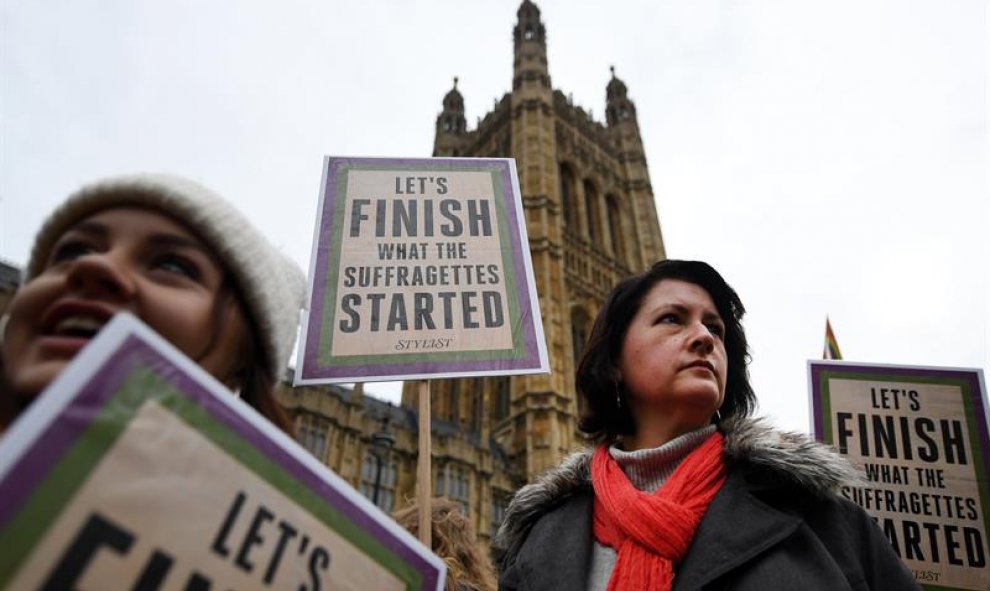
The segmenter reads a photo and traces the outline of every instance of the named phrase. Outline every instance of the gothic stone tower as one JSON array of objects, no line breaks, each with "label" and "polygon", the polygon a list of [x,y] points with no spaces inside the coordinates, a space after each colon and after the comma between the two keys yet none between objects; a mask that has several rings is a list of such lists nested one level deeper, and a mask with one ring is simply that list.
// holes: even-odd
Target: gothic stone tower
[{"label": "gothic stone tower", "polygon": [[[482,543],[488,543],[500,522],[507,502],[516,489],[583,443],[576,427],[580,410],[573,383],[575,368],[595,314],[615,282],[665,256],[635,109],[624,83],[613,76],[606,86],[606,124],[596,121],[552,87],[547,60],[546,31],[538,8],[528,0],[522,1],[513,33],[514,57],[512,91],[504,95],[472,131],[467,128],[463,98],[456,84],[444,97],[436,124],[434,155],[449,157],[514,157],[517,164],[538,294],[553,374],[546,376],[521,376],[431,381],[433,491],[459,503],[472,521]],[[389,513],[415,499],[418,438],[414,384],[409,384],[398,407],[365,395],[360,387],[350,390],[334,386],[293,387],[284,382],[276,394],[295,422],[298,440],[316,457]]]},{"label": "gothic stone tower", "polygon": [[[517,12],[518,19],[513,32],[514,52],[512,92],[506,94],[472,131],[467,129],[463,98],[456,85],[445,95],[436,124],[433,156],[512,157],[516,160],[538,293],[553,373],[549,375],[434,381],[432,403],[435,416],[477,433],[481,446],[495,445],[505,452],[517,484],[528,481],[582,443],[576,428],[580,410],[572,379],[593,318],[611,287],[623,276],[642,270],[665,254],[634,103],[629,98],[626,85],[613,74],[606,88],[606,124],[602,125],[552,87],[547,58],[547,34],[537,6],[524,0]],[[404,405],[415,408],[412,391],[404,392]]]}]

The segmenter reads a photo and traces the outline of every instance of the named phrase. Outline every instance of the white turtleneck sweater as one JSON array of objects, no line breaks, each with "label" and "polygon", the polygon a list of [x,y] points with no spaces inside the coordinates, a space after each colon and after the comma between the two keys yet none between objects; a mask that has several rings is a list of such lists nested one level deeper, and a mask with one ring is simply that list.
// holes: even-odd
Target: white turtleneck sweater
[{"label": "white turtleneck sweater", "polygon": [[[658,447],[627,452],[614,445],[609,448],[609,452],[619,465],[629,480],[638,490],[652,493],[659,489],[671,475],[683,459],[715,432],[716,425],[710,425],[680,436]],[[606,589],[615,564],[617,555],[614,549],[594,541],[591,562],[586,586],[589,591],[602,591]]]}]

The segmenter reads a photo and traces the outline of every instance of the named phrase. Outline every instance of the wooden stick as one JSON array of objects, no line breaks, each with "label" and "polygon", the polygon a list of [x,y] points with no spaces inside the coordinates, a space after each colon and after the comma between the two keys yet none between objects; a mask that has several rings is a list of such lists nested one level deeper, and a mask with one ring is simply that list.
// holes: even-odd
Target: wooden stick
[{"label": "wooden stick", "polygon": [[419,450],[417,484],[417,492],[419,511],[419,539],[428,548],[432,548],[431,528],[432,509],[431,502],[432,496],[431,457],[432,449],[430,384],[429,380],[420,380],[418,389],[419,401]]}]

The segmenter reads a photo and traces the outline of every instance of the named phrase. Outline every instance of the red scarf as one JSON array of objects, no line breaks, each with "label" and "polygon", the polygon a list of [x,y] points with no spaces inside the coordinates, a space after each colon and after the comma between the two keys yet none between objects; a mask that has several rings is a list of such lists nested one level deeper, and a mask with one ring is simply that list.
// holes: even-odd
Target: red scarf
[{"label": "red scarf", "polygon": [[605,446],[599,447],[593,455],[591,473],[595,499],[593,512],[594,536],[599,543],[612,547],[617,551],[617,559],[606,591],[637,590],[671,590],[673,582],[673,567],[681,561],[709,504],[725,480],[725,468],[722,456],[723,440],[721,433],[716,432],[685,458],[666,482],[653,494],[636,490]]}]

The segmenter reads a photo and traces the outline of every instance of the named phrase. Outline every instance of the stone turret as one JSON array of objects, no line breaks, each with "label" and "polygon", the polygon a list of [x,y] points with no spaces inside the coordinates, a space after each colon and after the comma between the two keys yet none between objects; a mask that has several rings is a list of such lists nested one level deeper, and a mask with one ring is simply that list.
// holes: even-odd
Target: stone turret
[{"label": "stone turret", "polygon": [[629,97],[626,84],[615,76],[615,68],[611,66],[611,79],[606,88],[606,121],[613,140],[618,149],[618,160],[624,171],[624,187],[628,202],[633,211],[636,228],[635,234],[643,241],[643,247],[639,251],[635,267],[645,268],[658,259],[666,258],[651,184],[649,178],[645,151],[639,129],[635,105]]},{"label": "stone turret", "polygon": [[437,117],[436,124],[433,156],[459,156],[463,153],[467,132],[463,95],[457,89],[458,78],[454,77],[453,87],[444,97],[442,102],[443,110]]}]

